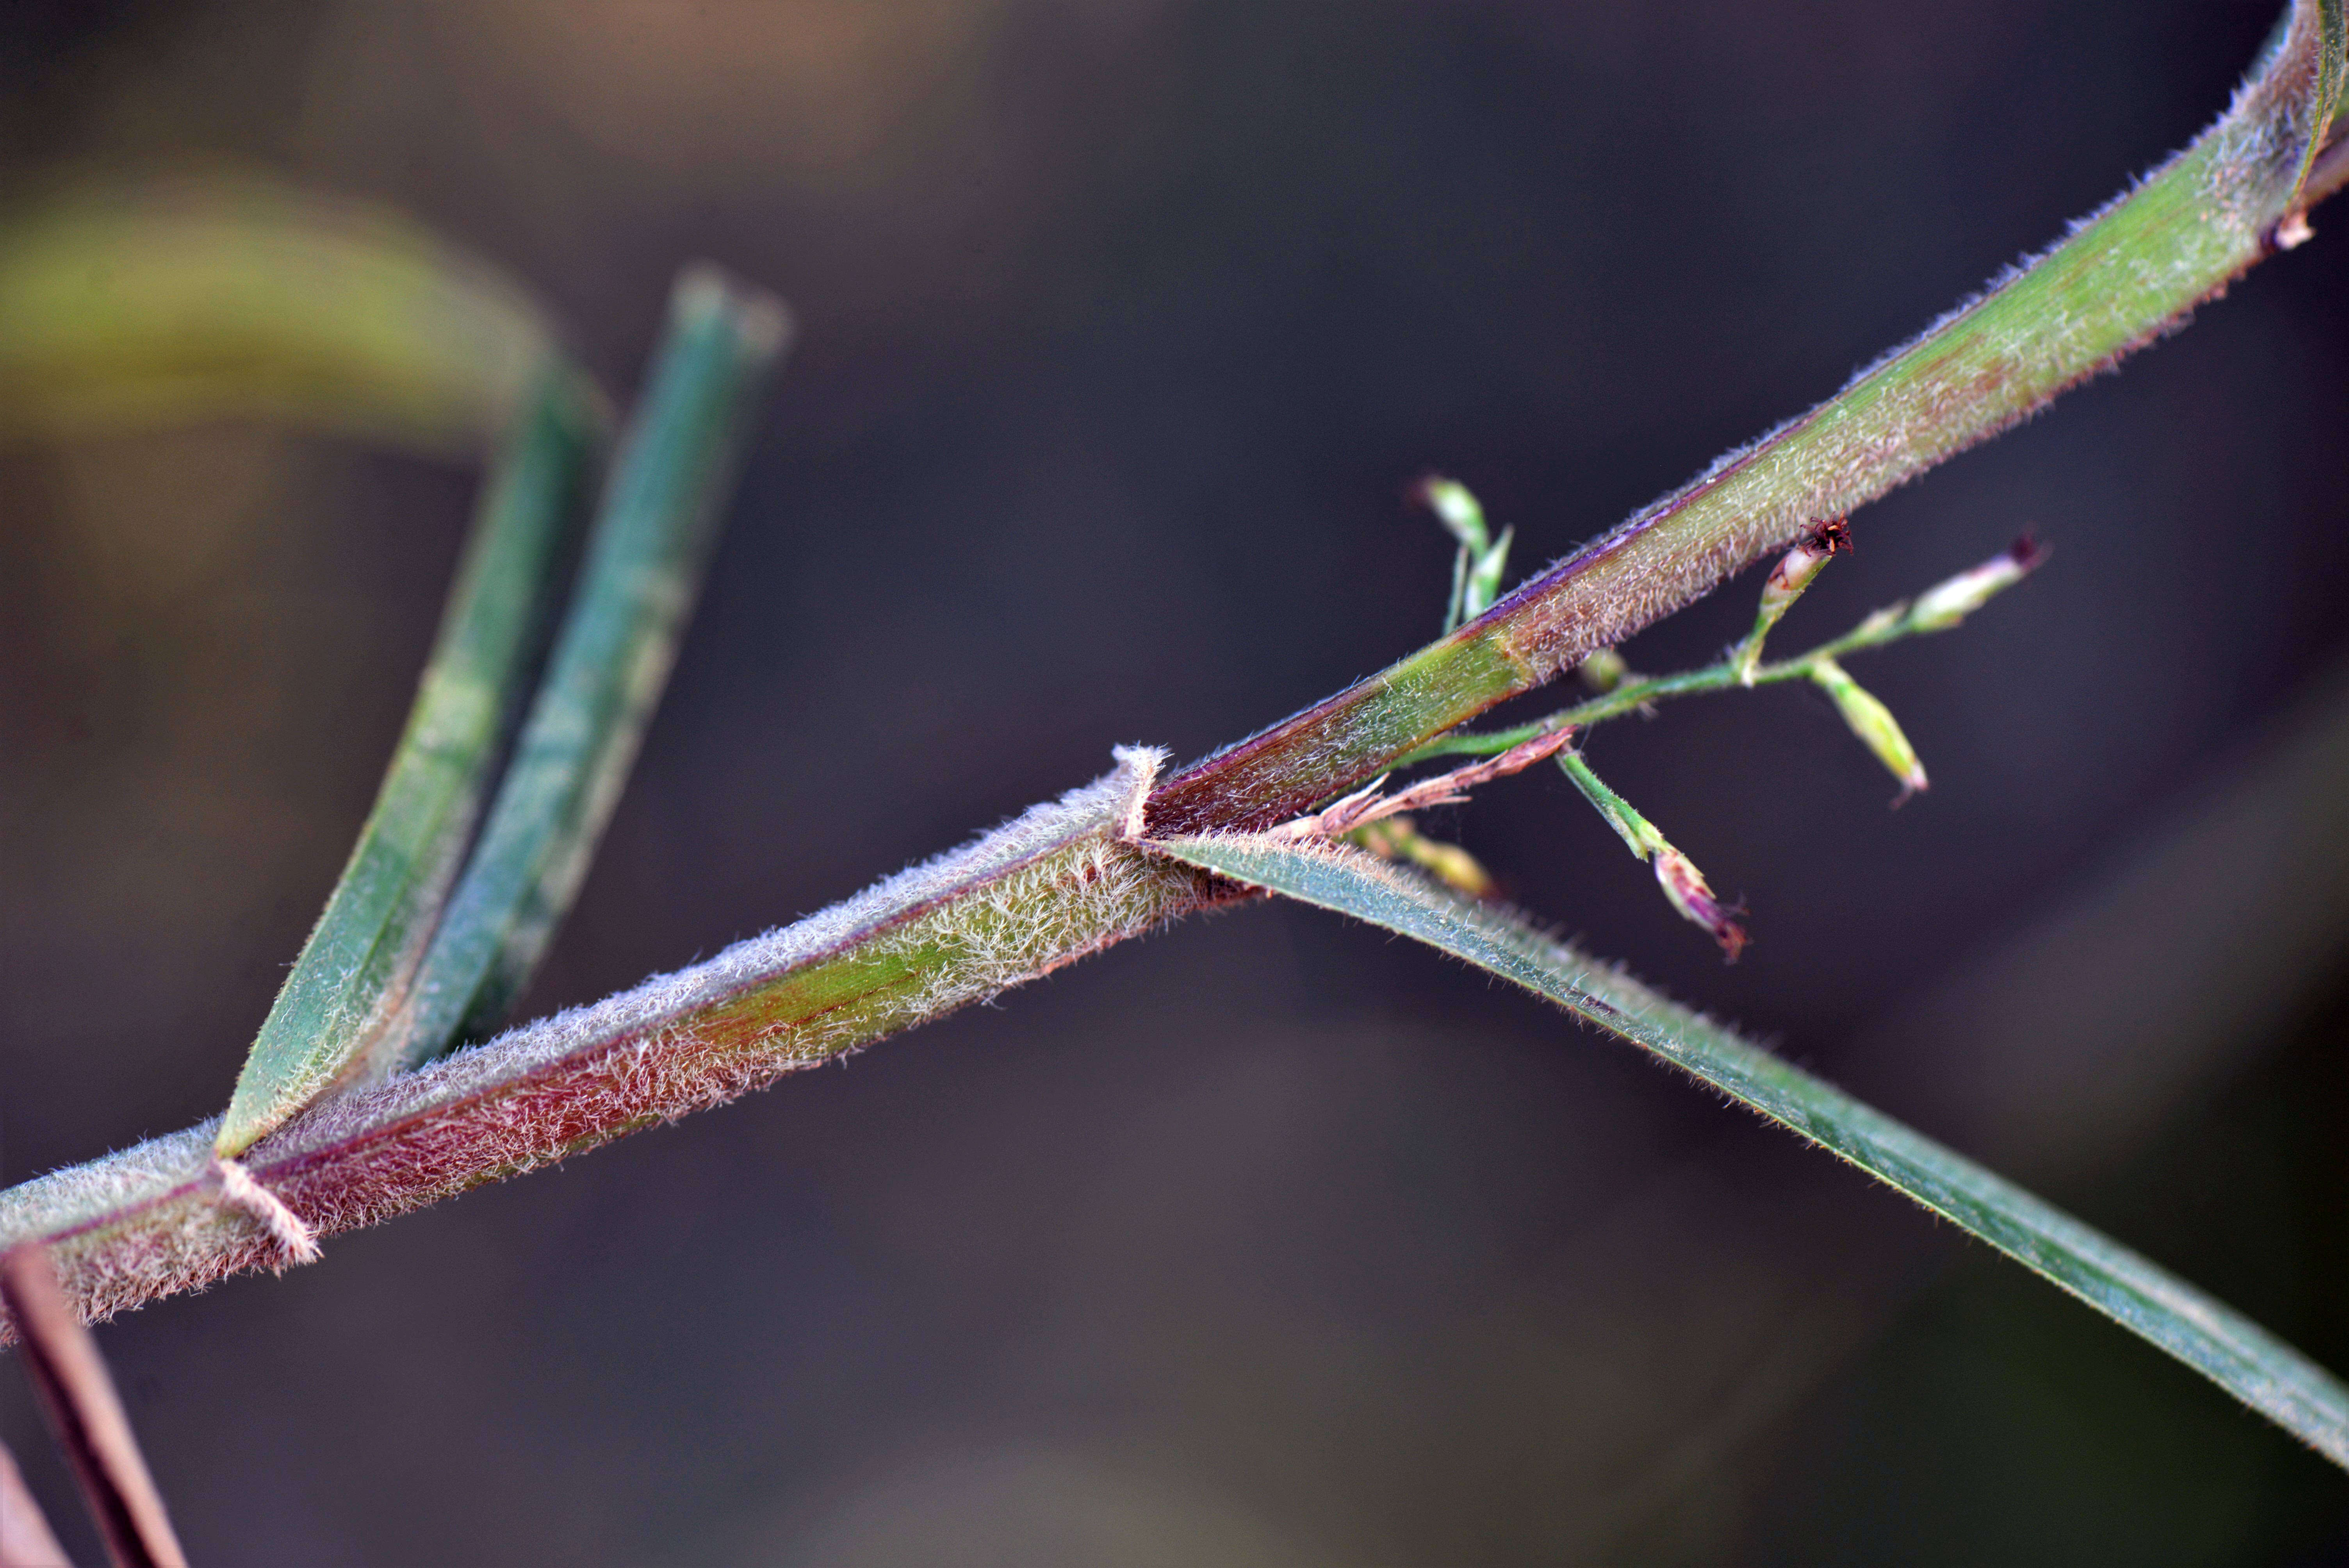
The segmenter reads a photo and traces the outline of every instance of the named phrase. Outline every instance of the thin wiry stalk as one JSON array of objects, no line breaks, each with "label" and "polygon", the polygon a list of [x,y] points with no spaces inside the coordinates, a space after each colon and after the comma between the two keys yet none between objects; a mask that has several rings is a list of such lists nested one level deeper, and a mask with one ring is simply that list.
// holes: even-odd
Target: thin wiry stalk
[{"label": "thin wiry stalk", "polygon": [[22,1341],[24,1366],[115,1563],[125,1568],[185,1568],[186,1561],[106,1367],[88,1332],[60,1289],[44,1249],[34,1243],[0,1253],[0,1295]]},{"label": "thin wiry stalk", "polygon": [[[2062,389],[2176,325],[2186,311],[2297,233],[2303,199],[2294,183],[2313,132],[2333,119],[2344,41],[2338,0],[2297,0],[2287,38],[2211,132],[2052,252],[1859,377],[1838,397],[1736,454],[1458,631],[1383,674],[1192,769],[1145,799],[1155,833],[1268,826],[1340,794],[1447,728],[1659,617],[1761,553],[2023,417]],[[1233,892],[1135,850],[1146,807],[1131,757],[1124,773],[815,918],[590,1009],[532,1026],[429,1069],[316,1109],[250,1151],[250,1173],[321,1235],[371,1222],[692,1109],[1032,977]],[[0,1239],[52,1238],[67,1287],[87,1315],[104,1315],[285,1256],[250,1212],[220,1202],[208,1125],[0,1192]]]},{"label": "thin wiry stalk", "polygon": [[2033,570],[2044,553],[2027,542],[1918,598],[1873,612],[1851,631],[1781,662],[1745,664],[1743,646],[1712,665],[1667,676],[1627,678],[1605,693],[1524,725],[1489,731],[1463,731],[1442,736],[1397,759],[1400,766],[1452,755],[1487,755],[1503,752],[1563,728],[1580,728],[1642,711],[1667,698],[1788,682],[1814,680],[1843,655],[1919,635],[1953,629],[1977,603],[1951,614],[1936,605],[1936,597],[1967,584],[1968,579],[1995,573],[2004,579],[1989,591],[1997,592]]},{"label": "thin wiry stalk", "polygon": [[0,1445],[0,1562],[15,1568],[72,1568],[5,1445]]}]

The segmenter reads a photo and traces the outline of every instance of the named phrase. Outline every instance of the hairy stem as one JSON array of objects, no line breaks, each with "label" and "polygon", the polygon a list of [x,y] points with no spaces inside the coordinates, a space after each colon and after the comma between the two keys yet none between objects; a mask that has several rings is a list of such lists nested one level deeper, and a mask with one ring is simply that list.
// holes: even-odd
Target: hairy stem
[{"label": "hairy stem", "polygon": [[1131,841],[1163,754],[1125,750],[1114,773],[830,910],[594,1006],[542,1020],[380,1087],[328,1100],[254,1146],[233,1171],[213,1160],[212,1123],[0,1191],[0,1244],[47,1242],[67,1295],[95,1318],[247,1268],[295,1261],[277,1231],[223,1187],[239,1171],[320,1237],[377,1222],[715,1103],[1047,973],[1102,946],[1147,931],[1217,896],[1211,877],[1134,849]]},{"label": "hairy stem", "polygon": [[2180,325],[2188,314],[2300,232],[2310,153],[2340,103],[2344,20],[2340,0],[2297,0],[2284,40],[2214,127],[2142,184],[2075,228],[2069,238],[1858,375],[1837,397],[1714,463],[1706,472],[1526,583],[1477,620],[1377,675],[1179,773],[1151,802],[1150,827],[1159,834],[1266,828],[1377,773],[1429,739],[1650,624],[1824,520],[1839,518],[2033,412],[2055,396]]},{"label": "hairy stem", "polygon": [[[330,1236],[671,1118],[1018,984],[1238,890],[1136,850],[1147,813],[1151,835],[1268,827],[1336,796],[1461,722],[1636,631],[1819,521],[1838,516],[2028,414],[2061,390],[2156,337],[2299,230],[2306,151],[2337,104],[2344,39],[2340,0],[2297,0],[2286,40],[2209,133],[2050,253],[1860,376],[1839,397],[1741,451],[1520,589],[1476,621],[1374,677],[1190,769],[1152,793],[1155,758],[1129,753],[1120,773],[833,910],[593,1007],[534,1024],[419,1072],[319,1107],[253,1148],[244,1168],[314,1233]],[[242,1268],[284,1264],[283,1245],[247,1209],[222,1202],[209,1124],[0,1192],[0,1242],[50,1241],[67,1290],[87,1315],[106,1315]],[[2345,177],[2322,156],[2310,168],[2310,195]]]}]

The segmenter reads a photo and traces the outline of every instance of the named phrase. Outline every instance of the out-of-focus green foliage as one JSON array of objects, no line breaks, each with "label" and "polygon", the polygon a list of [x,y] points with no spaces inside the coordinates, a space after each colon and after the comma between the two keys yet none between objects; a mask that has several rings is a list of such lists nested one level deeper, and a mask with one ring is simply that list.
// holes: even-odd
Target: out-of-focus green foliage
[{"label": "out-of-focus green foliage", "polygon": [[222,417],[254,417],[440,452],[478,451],[517,419],[555,349],[545,320],[521,292],[489,268],[386,212],[246,178],[204,178],[133,186],[89,185],[0,216],[0,434],[50,436],[103,432]]}]

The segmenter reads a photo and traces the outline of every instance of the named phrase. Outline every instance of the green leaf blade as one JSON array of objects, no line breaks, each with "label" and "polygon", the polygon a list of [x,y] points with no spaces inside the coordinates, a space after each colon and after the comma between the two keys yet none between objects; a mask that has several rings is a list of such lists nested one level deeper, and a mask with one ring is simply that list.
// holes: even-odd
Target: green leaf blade
[{"label": "green leaf blade", "polygon": [[251,1047],[215,1145],[232,1158],[347,1076],[389,1022],[422,958],[475,825],[557,596],[560,563],[584,516],[584,500],[605,436],[601,398],[575,375],[554,367],[493,468],[409,718],[348,863]]},{"label": "green leaf blade", "polygon": [[2189,1366],[2344,1468],[2349,1468],[2349,1387],[2237,1312],[2039,1198],[1626,975],[1558,944],[1514,914],[1463,901],[1439,887],[1355,851],[1249,834],[1217,834],[1151,841],[1151,847],[1188,864],[1412,937],[1526,988],[1662,1057],[1909,1195]]},{"label": "green leaf blade", "polygon": [[751,409],[789,340],[789,319],[779,304],[697,271],[679,283],[656,372],[614,465],[571,607],[497,799],[400,1012],[363,1069],[368,1078],[422,1064],[501,1016],[529,979],[584,878],[589,858],[624,785],[699,590]]}]

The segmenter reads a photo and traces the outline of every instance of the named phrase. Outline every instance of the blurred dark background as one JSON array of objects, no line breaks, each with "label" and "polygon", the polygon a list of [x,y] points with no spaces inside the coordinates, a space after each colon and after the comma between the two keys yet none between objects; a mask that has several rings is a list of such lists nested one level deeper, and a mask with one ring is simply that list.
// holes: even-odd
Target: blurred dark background
[{"label": "blurred dark background", "polygon": [[[676,270],[708,256],[788,296],[802,323],[663,712],[530,1011],[586,1000],[816,906],[1102,769],[1122,740],[1200,754],[1377,667],[1436,632],[1449,548],[1402,491],[1430,468],[1467,480],[1537,565],[1807,403],[2189,138],[2219,110],[2274,16],[2265,0],[1326,5],[1263,0],[232,0],[15,3],[0,12],[0,177],[249,167],[399,207],[535,289],[610,386],[632,388]],[[719,1112],[329,1246],[325,1265],[150,1307],[101,1337],[200,1564],[2349,1563],[2349,1480],[2118,1330],[1856,1174],[1511,991],[1314,913],[1253,907],[1182,928]],[[2178,1268],[2335,1367],[2349,1367],[2342,1036],[2349,1018],[2349,252],[2320,210],[2317,242],[2265,264],[2182,335],[1855,520],[1857,542],[1781,634],[1817,639],[2037,528],[2052,564],[1964,629],[1854,666],[1905,720],[1935,784],[1908,808],[1823,702],[1785,690],[1688,705],[1596,738],[1598,766],[1752,912],[1755,947],[1730,970],[1554,773],[1495,787],[1446,821],[1533,909]],[[364,812],[409,697],[467,516],[469,471],[246,426],[0,449],[0,1180],[16,1181],[213,1112]],[[1751,579],[1632,644],[1643,669],[1709,658],[1751,615]],[[0,1377],[0,1429],[85,1562],[92,1544],[15,1373]]]}]

